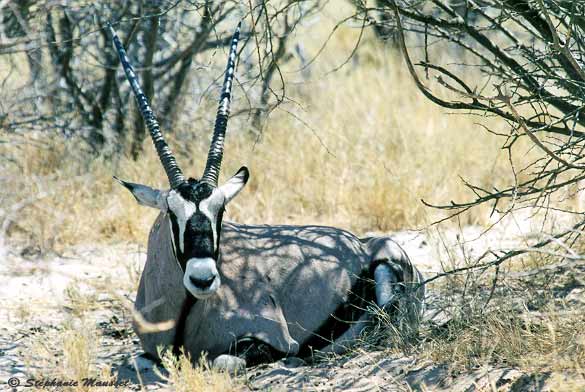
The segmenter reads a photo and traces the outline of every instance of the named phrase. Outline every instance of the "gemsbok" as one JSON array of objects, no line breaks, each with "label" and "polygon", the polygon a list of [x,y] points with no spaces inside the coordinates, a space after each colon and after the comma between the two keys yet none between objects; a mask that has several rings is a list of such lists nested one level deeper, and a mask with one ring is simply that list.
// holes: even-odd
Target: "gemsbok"
[{"label": "gemsbok", "polygon": [[134,325],[147,357],[158,361],[161,347],[171,348],[176,355],[183,351],[195,361],[204,353],[215,367],[231,370],[288,357],[309,357],[314,351],[341,352],[356,339],[372,319],[372,307],[385,312],[394,320],[416,330],[422,311],[424,292],[421,276],[401,247],[388,237],[361,239],[342,229],[321,226],[247,225],[223,221],[224,207],[242,190],[249,178],[249,170],[244,166],[223,185],[218,186],[236,62],[240,25],[233,36],[206,166],[201,179],[185,178],[163,136],[156,118],[143,92],[125,51],[112,27],[107,27],[170,184],[170,190],[158,190],[147,186],[119,180],[132,194],[140,204],[161,210],[149,234],[146,263],[140,279],[135,308],[148,323],[158,323],[175,320],[174,327],[163,331],[146,332]]}]

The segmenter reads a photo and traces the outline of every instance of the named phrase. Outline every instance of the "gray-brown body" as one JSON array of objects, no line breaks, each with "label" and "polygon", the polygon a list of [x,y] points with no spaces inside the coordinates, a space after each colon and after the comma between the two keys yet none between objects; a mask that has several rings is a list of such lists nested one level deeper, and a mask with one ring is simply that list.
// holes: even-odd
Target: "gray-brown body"
[{"label": "gray-brown body", "polygon": [[[224,222],[221,232],[220,255],[218,266],[222,284],[217,293],[206,300],[198,300],[191,309],[185,326],[184,347],[193,359],[206,351],[210,360],[227,352],[239,338],[252,337],[266,343],[284,355],[296,356],[300,346],[308,340],[342,303],[347,301],[350,290],[362,272],[366,271],[374,260],[384,260],[395,265],[402,271],[401,283],[405,288],[416,287],[417,293],[411,311],[418,318],[424,289],[418,285],[421,277],[400,247],[386,237],[363,240],[344,230],[320,226],[288,226],[246,225]],[[165,213],[161,213],[154,224],[149,237],[147,261],[141,277],[135,305],[146,320],[153,323],[176,320],[186,295],[182,283],[183,273],[174,258],[169,220]],[[143,333],[137,330],[145,352],[158,358],[157,347],[172,345],[175,334],[175,328],[163,332]]]}]

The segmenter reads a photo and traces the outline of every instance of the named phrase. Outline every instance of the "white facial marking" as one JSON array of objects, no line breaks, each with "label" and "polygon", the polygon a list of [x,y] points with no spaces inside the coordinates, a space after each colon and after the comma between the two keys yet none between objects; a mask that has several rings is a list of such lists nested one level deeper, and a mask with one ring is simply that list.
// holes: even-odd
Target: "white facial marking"
[{"label": "white facial marking", "polygon": [[[215,262],[212,258],[192,258],[187,261],[183,279],[184,287],[195,297],[199,299],[206,299],[213,295],[218,289],[221,283],[221,280]],[[209,287],[202,289],[193,284],[191,277],[201,280],[206,280],[214,276],[213,282]]]},{"label": "white facial marking", "polygon": [[214,252],[218,248],[217,223],[218,214],[220,210],[224,204],[224,197],[222,193],[216,188],[214,188],[210,196],[199,203],[199,210],[210,220],[212,231],[214,248]]},{"label": "white facial marking", "polygon": [[177,191],[171,190],[168,195],[167,200],[168,205],[171,210],[176,216],[179,227],[179,248],[183,253],[184,249],[184,236],[187,219],[188,221],[196,211],[196,205],[192,202],[185,200]]},{"label": "white facial marking", "polygon": [[226,205],[228,203],[242,190],[246,183],[249,175],[247,168],[243,167],[231,178],[223,185],[218,188],[224,196]]}]

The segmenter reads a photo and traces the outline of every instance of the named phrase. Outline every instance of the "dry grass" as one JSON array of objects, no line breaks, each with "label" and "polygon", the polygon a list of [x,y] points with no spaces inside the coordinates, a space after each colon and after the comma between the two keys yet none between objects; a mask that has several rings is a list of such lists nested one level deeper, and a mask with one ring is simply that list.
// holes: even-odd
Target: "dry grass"
[{"label": "dry grass", "polygon": [[454,319],[440,331],[435,331],[436,336],[430,339],[419,348],[423,356],[439,363],[448,363],[454,372],[476,369],[486,365],[496,365],[519,368],[527,371],[580,372],[585,360],[585,342],[582,327],[585,317],[581,312],[563,312],[555,308],[542,311],[538,317],[503,308],[488,312],[482,316]]},{"label": "dry grass", "polygon": [[93,292],[88,293],[81,291],[78,284],[72,283],[65,289],[65,293],[68,304],[67,309],[75,316],[81,318],[85,314],[93,310],[97,309],[99,305],[97,302],[97,294]]},{"label": "dry grass", "polygon": [[[99,334],[90,320],[73,318],[65,320],[55,331],[43,331],[24,355],[28,370],[27,377],[34,380],[35,386],[30,390],[53,390],[79,392],[84,392],[95,390],[106,392],[112,392],[121,388],[116,383],[116,376],[111,373],[110,363],[98,363],[97,353],[100,340]],[[65,383],[57,386],[51,383],[55,381]]]},{"label": "dry grass", "polygon": [[208,363],[204,357],[200,358],[198,366],[194,367],[188,356],[182,356],[177,360],[170,354],[163,357],[163,364],[169,375],[164,376],[168,382],[169,386],[175,391],[182,392],[198,391],[207,392],[224,391],[226,392],[242,390],[243,384],[242,379],[235,378],[226,373],[210,368]]},{"label": "dry grass", "polygon": [[[120,386],[115,384],[117,374],[112,374],[111,367],[117,364],[109,357],[118,351],[112,344],[113,339],[106,336],[106,329],[120,328],[129,329],[130,312],[125,298],[119,298],[115,293],[120,289],[129,290],[122,280],[99,276],[92,279],[85,279],[82,283],[74,279],[64,290],[63,304],[59,304],[59,300],[47,300],[42,307],[36,303],[31,310],[35,315],[41,308],[45,316],[41,319],[30,320],[24,319],[18,320],[24,331],[29,331],[21,354],[27,370],[26,378],[41,383],[31,390],[62,390],[79,392],[93,390],[108,391],[119,390]],[[51,383],[52,380],[77,383],[55,387],[42,385],[42,383]],[[98,293],[103,294],[108,293],[109,299],[98,300]],[[102,320],[98,326],[97,319]]]},{"label": "dry grass", "polygon": [[[581,388],[585,385],[585,333],[582,326],[585,321],[582,299],[580,295],[585,269],[582,264],[571,267],[556,267],[563,259],[559,257],[532,254],[503,266],[496,277],[493,271],[483,272],[477,271],[457,276],[453,275],[432,284],[432,296],[428,302],[433,312],[441,310],[439,321],[426,324],[422,329],[420,344],[411,348],[419,358],[447,365],[453,375],[488,367],[501,367],[518,369],[528,374],[551,376],[546,385],[556,385],[555,377],[566,377]],[[523,271],[530,270],[530,274],[518,273],[520,266],[524,266]],[[550,390],[575,390],[559,387]]]},{"label": "dry grass", "polygon": [[[252,177],[247,188],[230,207],[226,218],[242,222],[303,224],[315,223],[341,226],[362,233],[368,231],[385,231],[425,225],[438,216],[421,205],[420,198],[441,202],[466,199],[471,196],[462,186],[458,174],[484,187],[499,184],[510,174],[498,141],[476,124],[477,118],[451,115],[426,100],[417,92],[397,54],[382,47],[372,39],[359,50],[360,65],[356,67],[349,65],[334,73],[325,73],[339,62],[340,55],[351,51],[357,32],[345,27],[315,65],[311,80],[287,87],[288,95],[299,104],[285,104],[271,114],[261,139],[247,131],[249,119],[245,116],[232,119],[227,141],[223,176],[224,180],[244,164],[250,168]],[[125,158],[88,160],[75,142],[37,136],[34,143],[22,146],[0,147],[18,164],[6,166],[5,174],[12,184],[2,192],[7,201],[17,202],[26,196],[48,193],[45,197],[27,204],[18,214],[9,231],[13,238],[25,238],[44,250],[82,242],[145,241],[148,228],[157,213],[138,206],[130,195],[112,180],[112,174],[136,182],[165,187],[164,175],[150,142],[146,141],[144,155],[136,162]],[[202,172],[210,127],[207,119],[194,119],[187,114],[179,121],[177,129],[189,131],[168,136],[184,170],[196,177]],[[466,223],[481,223],[485,217],[484,211],[479,209],[466,216]],[[235,110],[244,103],[240,90]]]},{"label": "dry grass", "polygon": [[[92,389],[83,385],[82,379],[97,377],[99,373],[95,361],[95,356],[98,341],[95,326],[80,319],[71,318],[64,321],[56,329],[48,329],[40,332],[38,338],[33,341],[31,347],[23,354],[28,370],[28,377],[40,382],[45,382],[55,379],[65,381],[73,380],[78,381],[78,385],[68,385],[62,390],[85,391]],[[43,390],[43,385],[38,385],[39,390]]]}]

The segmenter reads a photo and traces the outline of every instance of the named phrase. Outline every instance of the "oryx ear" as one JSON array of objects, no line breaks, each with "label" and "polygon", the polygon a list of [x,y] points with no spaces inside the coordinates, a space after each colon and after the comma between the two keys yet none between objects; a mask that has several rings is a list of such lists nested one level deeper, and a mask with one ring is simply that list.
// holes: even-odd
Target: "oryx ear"
[{"label": "oryx ear", "polygon": [[150,207],[159,209],[165,212],[168,208],[166,198],[168,192],[155,189],[148,186],[124,181],[114,176],[116,180],[130,191],[139,204]]},{"label": "oryx ear", "polygon": [[229,203],[243,188],[247,182],[249,178],[249,170],[243,165],[233,177],[224,184],[218,188],[223,194],[225,198],[225,204]]}]

